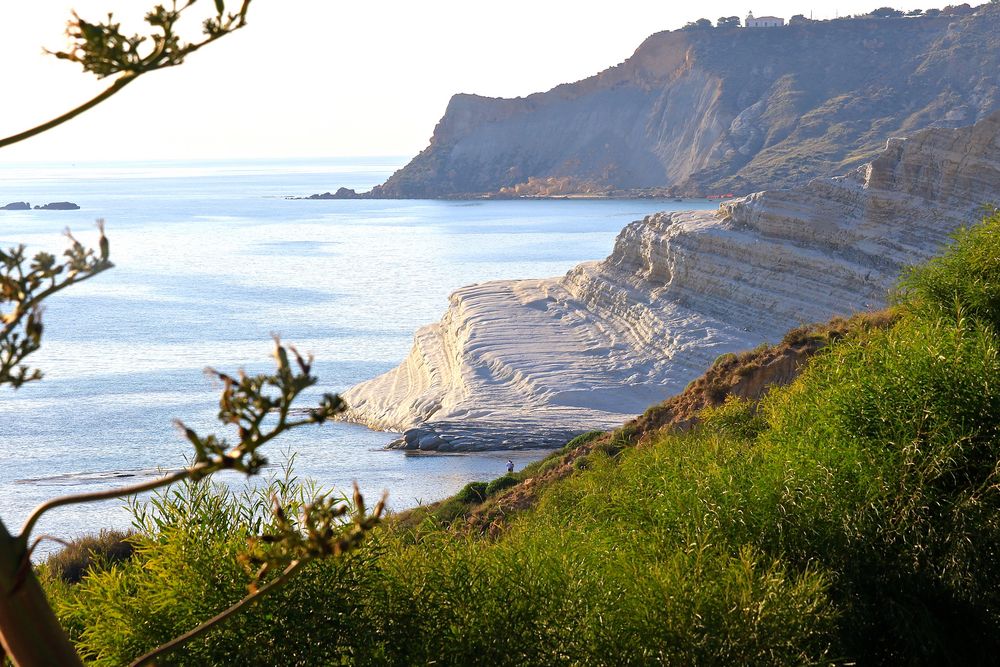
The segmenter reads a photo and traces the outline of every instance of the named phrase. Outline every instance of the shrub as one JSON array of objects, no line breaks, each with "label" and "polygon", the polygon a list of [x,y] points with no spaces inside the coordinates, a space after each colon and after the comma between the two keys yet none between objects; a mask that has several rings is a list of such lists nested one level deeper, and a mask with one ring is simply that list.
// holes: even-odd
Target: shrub
[{"label": "shrub", "polygon": [[736,360],[736,354],[731,352],[727,352],[722,354],[715,358],[710,368],[714,368],[734,363]]},{"label": "shrub", "polygon": [[49,556],[45,563],[48,573],[68,583],[78,583],[91,567],[106,567],[123,562],[131,558],[134,550],[132,540],[134,533],[114,530],[101,530],[99,534],[80,537],[69,542],[59,551]]},{"label": "shrub", "polygon": [[979,225],[962,229],[955,233],[953,242],[948,251],[924,264],[908,270],[901,279],[897,299],[905,304],[908,310],[926,317],[973,317],[988,323],[996,329],[1000,329],[1000,212],[995,211]]},{"label": "shrub", "polygon": [[845,636],[864,639],[852,649],[874,661],[935,662],[983,648],[982,636],[995,637],[1000,625],[994,611],[1000,602],[1000,556],[992,546],[1000,539],[1000,494],[996,464],[1000,458],[1000,403],[998,341],[988,328],[967,323],[906,321],[862,344],[842,344],[808,370],[798,385],[766,402],[773,470],[771,491],[783,517],[779,533],[768,531],[774,547],[796,554],[803,560],[818,559],[840,573],[844,598],[852,600],[851,627]]},{"label": "shrub", "polygon": [[510,473],[490,481],[485,488],[485,496],[490,497],[495,495],[506,489],[518,484],[520,479]]},{"label": "shrub", "polygon": [[470,503],[477,504],[483,502],[488,495],[487,488],[489,483],[481,481],[476,481],[466,484],[453,498],[463,503]]},{"label": "shrub", "polygon": [[[130,539],[135,548],[133,558],[112,568],[99,561],[90,574],[75,586],[51,585],[48,589],[53,605],[86,662],[101,665],[128,664],[134,657],[190,629],[245,596],[253,575],[240,564],[239,555],[248,551],[247,539],[259,532],[273,533],[275,520],[270,511],[273,497],[291,513],[316,496],[316,488],[287,475],[256,489],[236,493],[207,481],[185,483],[132,506],[136,524],[141,530]],[[344,630],[343,610],[351,589],[356,588],[378,546],[373,546],[339,559],[313,562],[263,604],[248,607],[228,623],[171,655],[169,664],[187,665],[224,664],[311,664],[340,661],[338,638]]]},{"label": "shrub", "polygon": [[588,443],[605,433],[602,431],[595,430],[584,433],[569,440],[560,451],[564,453],[570,451]]},{"label": "shrub", "polygon": [[756,403],[730,394],[723,404],[716,407],[708,406],[699,413],[699,419],[705,428],[714,430],[722,434],[745,439],[755,439],[766,427],[766,422],[758,412]]},{"label": "shrub", "polygon": [[561,450],[550,454],[541,460],[527,464],[520,472],[519,477],[523,479],[541,475],[556,467],[562,463],[563,457]]},{"label": "shrub", "polygon": [[630,443],[630,439],[622,434],[616,433],[614,437],[599,442],[595,444],[592,450],[608,457],[615,457],[627,447]]}]

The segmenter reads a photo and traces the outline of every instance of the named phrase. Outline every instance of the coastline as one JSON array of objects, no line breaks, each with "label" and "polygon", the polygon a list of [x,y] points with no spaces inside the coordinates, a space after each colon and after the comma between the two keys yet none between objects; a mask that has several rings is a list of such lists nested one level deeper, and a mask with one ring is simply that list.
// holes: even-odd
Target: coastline
[{"label": "coastline", "polygon": [[581,263],[560,278],[503,280],[470,285],[453,292],[443,318],[416,331],[410,354],[399,367],[345,391],[349,420],[405,432],[393,446],[411,449],[481,449],[489,446],[520,447],[532,436],[486,436],[490,430],[504,434],[562,430],[570,434],[616,426],[680,390],[706,370],[718,356],[776,342],[795,326],[882,307],[902,268],[928,260],[955,230],[974,218],[984,202],[994,200],[1000,177],[999,112],[974,125],[956,130],[939,128],[921,131],[906,139],[892,139],[873,161],[842,177],[815,179],[803,187],[761,192],[723,203],[715,210],[657,213],[624,227],[607,259]]},{"label": "coastline", "polygon": [[465,193],[427,196],[402,196],[381,194],[377,189],[359,193],[351,189],[342,187],[335,191],[302,196],[286,195],[284,200],[405,200],[452,201],[561,200],[615,200],[658,201],[678,203],[696,203],[719,202],[738,198],[742,196],[731,193],[716,195],[708,195],[704,193],[672,193],[659,189],[641,190],[616,190],[601,192],[578,192],[546,194],[542,193],[507,193],[499,192]]}]

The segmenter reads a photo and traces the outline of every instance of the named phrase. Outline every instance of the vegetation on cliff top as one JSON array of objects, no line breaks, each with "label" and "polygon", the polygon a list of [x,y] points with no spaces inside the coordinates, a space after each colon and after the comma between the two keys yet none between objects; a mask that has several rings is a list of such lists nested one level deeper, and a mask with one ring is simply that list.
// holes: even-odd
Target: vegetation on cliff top
[{"label": "vegetation on cliff top", "polygon": [[[370,543],[343,561],[313,563],[268,606],[251,610],[233,624],[175,656],[177,664],[414,664],[434,661],[439,664],[805,664],[839,662],[914,664],[988,662],[1000,648],[1000,386],[1000,258],[1000,214],[960,234],[946,255],[903,276],[893,316],[834,336],[793,384],[772,390],[758,403],[735,395],[701,413],[701,423],[688,431],[650,429],[637,447],[628,432],[579,458],[573,473],[541,490],[537,506],[517,514],[489,534],[445,527],[430,514],[417,521],[384,526]],[[78,585],[50,579],[49,594],[85,656],[96,664],[114,664],[170,636],[189,622],[244,595],[245,577],[230,558],[257,527],[258,509],[200,481],[161,499],[143,515],[132,559],[91,569]],[[513,490],[468,488],[466,503]],[[293,502],[296,484],[288,479],[279,491]],[[601,441],[592,433],[568,448]],[[791,337],[799,344],[812,336],[807,330]],[[195,520],[208,530],[185,530]]]}]

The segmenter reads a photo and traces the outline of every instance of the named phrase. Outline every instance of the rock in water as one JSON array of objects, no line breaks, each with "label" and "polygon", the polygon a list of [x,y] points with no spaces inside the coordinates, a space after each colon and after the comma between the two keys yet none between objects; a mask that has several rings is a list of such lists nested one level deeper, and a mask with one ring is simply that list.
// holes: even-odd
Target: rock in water
[{"label": "rock in water", "polygon": [[843,177],[815,180],[800,188],[763,192],[722,204],[717,211],[661,213],[630,224],[619,234],[612,254],[603,261],[582,263],[560,278],[487,282],[456,290],[442,320],[417,331],[412,351],[400,367],[346,391],[347,419],[390,431],[420,427],[418,446],[430,432],[449,437],[452,449],[552,446],[579,432],[613,427],[679,390],[705,370],[718,355],[778,340],[790,328],[858,310],[880,308],[902,268],[935,255],[953,230],[980,217],[982,204],[1000,202],[1000,111],[967,129],[925,129],[907,140],[892,140],[878,158]]},{"label": "rock in water", "polygon": [[54,202],[39,206],[37,204],[34,208],[37,210],[79,210],[80,206],[74,203],[62,201],[64,202]]},{"label": "rock in water", "polygon": [[0,210],[29,210],[32,208],[28,202],[12,202],[0,207]]},{"label": "rock in water", "polygon": [[339,187],[335,193],[326,192],[319,194],[312,194],[307,197],[297,198],[299,199],[322,200],[353,199],[357,199],[366,198],[365,195],[357,193],[355,190],[344,187]]}]

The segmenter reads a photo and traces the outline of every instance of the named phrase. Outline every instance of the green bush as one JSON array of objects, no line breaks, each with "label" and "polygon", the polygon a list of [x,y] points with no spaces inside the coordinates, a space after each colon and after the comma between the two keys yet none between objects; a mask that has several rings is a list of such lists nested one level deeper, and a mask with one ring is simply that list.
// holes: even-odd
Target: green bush
[{"label": "green bush", "polygon": [[483,502],[489,494],[487,490],[488,482],[476,481],[469,483],[460,490],[453,498],[463,503],[470,503],[477,504]]},{"label": "green bush", "polygon": [[[87,664],[121,665],[201,623],[246,595],[251,576],[239,565],[238,555],[247,549],[247,537],[269,529],[271,498],[275,498],[292,513],[315,494],[315,487],[301,484],[290,474],[258,489],[235,493],[207,481],[183,483],[133,507],[138,533],[131,540],[136,549],[132,559],[94,570],[78,584],[69,586],[55,582],[47,590],[58,614]],[[262,604],[255,605],[170,657],[169,664],[188,665],[224,664],[257,665],[339,662],[342,652],[338,641],[346,626],[344,613],[351,590],[357,587],[378,547],[374,544],[341,558],[314,562],[284,587],[278,589]]]},{"label": "green bush", "polygon": [[[177,657],[176,664],[625,664],[990,664],[1000,651],[1000,342],[992,325],[999,317],[988,273],[938,299],[915,270],[899,307],[908,313],[889,328],[839,340],[818,355],[794,385],[773,390],[759,407],[734,398],[705,412],[703,425],[687,434],[664,434],[640,448],[626,447],[612,456],[598,448],[574,461],[575,473],[541,490],[536,508],[517,513],[506,530],[487,538],[448,529],[445,522],[415,531],[388,524],[348,560],[315,563],[286,590]],[[203,486],[190,486],[137,512],[142,530],[132,560],[95,571],[76,586],[53,585],[49,592],[87,657],[98,664],[117,664],[208,616],[240,596],[247,577],[232,562],[250,528],[263,519],[258,507],[267,495],[237,497]],[[988,265],[972,236],[962,236],[937,266]],[[470,484],[447,503],[464,509],[520,476]],[[963,317],[953,317],[952,295],[958,294]]]},{"label": "green bush", "polygon": [[541,475],[561,464],[563,459],[563,454],[560,452],[555,452],[542,459],[531,463],[525,466],[520,472],[519,476],[523,479]]},{"label": "green bush", "polygon": [[710,429],[739,438],[754,439],[766,428],[766,422],[758,411],[755,402],[732,395],[729,395],[722,405],[714,407],[706,407],[699,413],[699,419],[704,428]]},{"label": "green bush", "polygon": [[583,445],[588,443],[604,434],[604,432],[594,430],[582,434],[573,438],[566,443],[561,450],[563,453],[571,451],[578,448]]},{"label": "green bush", "polygon": [[491,497],[510,487],[517,485],[521,481],[518,477],[511,474],[507,474],[493,480],[486,485],[485,490],[486,497]]},{"label": "green bush", "polygon": [[716,357],[711,366],[711,368],[714,368],[734,363],[736,362],[737,358],[736,354],[731,352],[727,352],[720,355]]},{"label": "green bush", "polygon": [[995,210],[981,224],[955,232],[953,243],[944,254],[907,271],[900,282],[897,299],[905,303],[908,309],[927,318],[965,316],[982,320],[996,329],[1000,328],[1000,212]]},{"label": "green bush", "polygon": [[1000,540],[1000,497],[997,467],[1000,456],[1000,403],[998,341],[990,328],[977,323],[907,320],[861,344],[844,344],[816,362],[792,390],[776,394],[766,407],[775,476],[770,489],[784,518],[780,535],[771,530],[772,546],[806,559],[818,558],[840,573],[844,593],[861,611],[849,615],[855,626],[847,634],[864,640],[874,660],[902,657],[907,662],[938,661],[996,644],[980,637],[996,637],[1000,621],[995,611],[1000,603],[1000,557],[993,546]]}]

